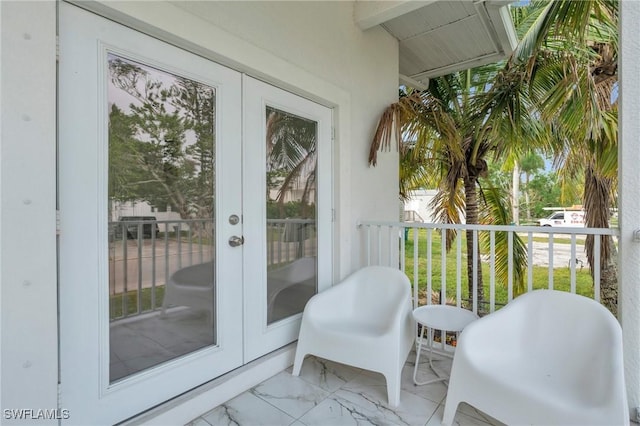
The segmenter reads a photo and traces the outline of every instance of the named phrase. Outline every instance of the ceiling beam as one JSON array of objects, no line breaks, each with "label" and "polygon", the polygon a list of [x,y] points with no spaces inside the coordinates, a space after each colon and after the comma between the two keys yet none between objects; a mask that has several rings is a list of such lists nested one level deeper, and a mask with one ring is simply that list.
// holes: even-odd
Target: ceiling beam
[{"label": "ceiling beam", "polygon": [[354,10],[354,19],[356,24],[363,30],[371,28],[397,17],[414,11],[439,0],[404,0],[382,1],[366,1],[356,0]]},{"label": "ceiling beam", "polygon": [[402,85],[408,86],[418,90],[424,90],[428,89],[429,78],[425,78],[426,81],[419,81],[412,78],[408,76],[401,74],[399,74],[399,83]]}]

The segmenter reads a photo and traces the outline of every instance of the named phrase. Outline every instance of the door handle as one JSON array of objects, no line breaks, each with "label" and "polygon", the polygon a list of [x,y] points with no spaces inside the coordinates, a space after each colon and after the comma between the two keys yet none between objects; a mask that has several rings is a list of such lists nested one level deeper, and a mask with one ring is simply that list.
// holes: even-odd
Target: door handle
[{"label": "door handle", "polygon": [[236,247],[240,246],[244,244],[244,237],[233,236],[229,238],[228,242],[231,247]]}]

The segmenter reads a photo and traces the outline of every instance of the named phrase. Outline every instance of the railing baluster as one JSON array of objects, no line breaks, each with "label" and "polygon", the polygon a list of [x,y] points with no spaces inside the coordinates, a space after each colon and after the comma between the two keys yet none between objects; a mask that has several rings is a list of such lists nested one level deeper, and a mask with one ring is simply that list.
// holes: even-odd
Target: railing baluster
[{"label": "railing baluster", "polygon": [[177,223],[177,229],[176,234],[177,240],[177,244],[178,260],[177,269],[181,269],[182,267],[182,222],[180,221],[178,222]]},{"label": "railing baluster", "polygon": [[123,226],[122,239],[123,237],[123,279],[122,302],[122,317],[126,317],[128,314],[128,278],[128,230],[126,226]]},{"label": "railing baluster", "polygon": [[594,251],[593,253],[594,265],[592,265],[593,269],[594,291],[594,300],[600,302],[601,298],[600,292],[601,282],[601,242],[603,237],[598,235],[594,235]]},{"label": "railing baluster", "polygon": [[382,261],[381,259],[382,253],[382,240],[381,235],[382,231],[381,230],[381,226],[378,226],[377,229],[377,265],[380,265]]},{"label": "railing baluster", "polygon": [[428,228],[427,231],[427,277],[426,299],[426,304],[431,306],[432,302],[432,229]]},{"label": "railing baluster", "polygon": [[477,314],[479,309],[477,296],[478,292],[478,232],[475,228],[472,233],[473,237],[473,257],[472,255],[473,263],[473,274],[473,295],[470,296],[473,302],[473,312]]},{"label": "railing baluster", "polygon": [[508,268],[507,289],[508,293],[507,298],[507,302],[513,301],[513,289],[514,285],[513,278],[513,232],[509,231],[507,234],[508,242],[507,247],[508,245]]},{"label": "railing baluster", "polygon": [[367,226],[366,231],[367,242],[366,247],[367,253],[366,251],[367,266],[371,265],[371,226]]},{"label": "railing baluster", "polygon": [[495,292],[496,288],[495,275],[495,231],[491,231],[490,234],[490,312],[495,312]]},{"label": "railing baluster", "polygon": [[199,221],[198,228],[197,240],[198,248],[198,264],[202,264],[203,262],[203,235],[206,229],[206,222],[204,221]]},{"label": "railing baluster", "polygon": [[418,263],[419,245],[419,237],[418,228],[414,227],[413,230],[413,247],[414,251],[413,256],[413,279],[414,285],[413,289],[414,309],[419,306],[418,292],[419,286],[419,267]]},{"label": "railing baluster", "polygon": [[533,250],[534,252],[533,243],[533,233],[528,231],[527,251],[528,250],[527,274],[527,291],[530,292],[533,290]]},{"label": "railing baluster", "polygon": [[569,263],[570,267],[570,289],[571,293],[576,293],[576,268],[577,264],[576,249],[576,235],[571,233],[571,245],[570,252],[571,250],[571,255]]},{"label": "railing baluster", "polygon": [[394,232],[393,232],[395,228],[392,226],[390,226],[386,229],[388,229],[388,260],[387,266],[393,267],[392,255],[395,252],[393,244],[394,244]]},{"label": "railing baluster", "polygon": [[548,288],[553,290],[554,286],[554,282],[553,263],[553,255],[554,235],[551,231],[548,236],[549,239],[548,244],[549,261],[548,270]]},{"label": "railing baluster", "polygon": [[169,235],[171,227],[170,224],[172,222],[168,222],[165,224],[164,245],[164,264],[165,280],[164,289],[165,295],[167,290],[167,285],[170,277],[169,276]]},{"label": "railing baluster", "polygon": [[152,225],[151,248],[151,306],[150,308],[152,311],[156,309],[157,305],[156,300],[156,234],[155,230],[156,225],[155,221]]},{"label": "railing baluster", "polygon": [[462,304],[462,243],[462,239],[461,232],[456,232],[456,243],[457,247],[456,252],[456,306],[461,308]]},{"label": "railing baluster", "polygon": [[286,243],[285,234],[285,228],[286,230],[285,224],[281,224],[279,228],[279,241],[281,242],[278,246],[278,257],[277,262],[278,264],[282,263],[282,251],[283,243]]},{"label": "railing baluster", "polygon": [[406,243],[405,238],[405,230],[408,230],[408,228],[401,227],[400,229],[399,227],[400,237],[400,268],[402,272],[406,272],[405,257],[405,247]]},{"label": "railing baluster", "polygon": [[441,297],[440,304],[446,304],[447,293],[446,276],[447,269],[446,267],[447,243],[446,232],[441,234],[441,284],[440,299]]},{"label": "railing baluster", "polygon": [[194,222],[190,222],[188,228],[188,233],[187,231],[188,239],[189,260],[189,266],[193,265],[193,246],[192,235],[193,237],[192,228],[192,223]]},{"label": "railing baluster", "polygon": [[140,314],[142,311],[142,250],[144,239],[143,228],[143,224],[139,223],[137,226],[137,253],[138,257],[137,264],[137,299],[136,303],[137,307],[137,314]]}]

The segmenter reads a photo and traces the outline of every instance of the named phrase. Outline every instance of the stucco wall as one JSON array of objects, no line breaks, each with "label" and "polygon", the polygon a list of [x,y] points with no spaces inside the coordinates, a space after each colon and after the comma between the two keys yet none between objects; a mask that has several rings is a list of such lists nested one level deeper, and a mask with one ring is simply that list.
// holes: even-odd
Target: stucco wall
[{"label": "stucco wall", "polygon": [[[57,408],[57,322],[55,180],[56,113],[55,2],[19,2],[1,1],[0,6],[0,26],[2,30],[0,57],[0,101],[1,105],[0,130],[0,334],[1,338],[0,367],[0,424],[29,423],[17,419],[23,413],[4,410],[53,409]],[[58,424],[55,420],[39,420],[38,424]]]}]

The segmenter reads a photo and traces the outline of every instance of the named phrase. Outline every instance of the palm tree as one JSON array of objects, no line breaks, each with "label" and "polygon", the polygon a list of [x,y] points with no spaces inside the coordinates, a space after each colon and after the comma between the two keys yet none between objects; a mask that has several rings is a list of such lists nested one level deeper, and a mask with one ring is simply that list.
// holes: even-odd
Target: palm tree
[{"label": "palm tree", "polygon": [[[566,174],[575,177],[582,171],[586,180],[584,187],[584,204],[587,210],[587,227],[607,227],[615,180],[615,158],[617,111],[611,96],[617,81],[617,0],[572,1],[568,0],[538,0],[523,8],[514,9],[522,40],[514,53],[499,71],[489,67],[432,79],[428,91],[409,93],[386,110],[379,124],[370,153],[370,163],[375,165],[377,149],[390,145],[394,123],[396,141],[410,141],[413,152],[426,156],[430,169],[437,173],[439,188],[436,208],[443,222],[459,222],[462,209],[468,224],[478,223],[478,181],[486,172],[486,157],[491,154],[496,158],[516,157],[535,146],[554,155]],[[617,280],[612,259],[614,246],[610,238],[604,237],[602,246],[601,267],[602,271],[601,298],[604,304],[616,314]],[[471,233],[467,232],[467,252],[469,287],[472,281],[473,253]],[[593,271],[593,240],[589,239],[586,246]],[[483,296],[480,278],[477,297],[482,302]]]},{"label": "palm tree", "polygon": [[[495,64],[431,79],[428,90],[422,92],[408,91],[394,104],[387,108],[380,121],[370,152],[370,163],[375,165],[377,151],[389,145],[393,134],[400,143],[400,152],[404,168],[408,164],[424,175],[423,181],[437,182],[438,193],[434,199],[434,212],[442,223],[462,223],[463,216],[466,224],[480,224],[480,204],[490,199],[497,201],[500,197],[481,197],[480,180],[488,175],[487,161],[491,156],[498,157],[514,150],[516,146],[506,142],[517,140],[532,143],[545,138],[536,138],[539,128],[533,120],[522,119],[522,128],[518,130],[493,127],[487,123],[486,101],[482,95],[492,82],[499,68]],[[479,245],[474,253],[474,232],[468,229],[466,236],[468,294],[471,299],[474,295],[474,280],[477,284],[475,297],[481,309],[484,297]],[[450,249],[455,233],[447,232],[446,247]],[[526,257],[517,256],[520,263],[516,269],[523,269],[526,264]],[[507,216],[499,216],[506,220],[505,224],[511,222]],[[507,255],[499,257],[506,261]]]},{"label": "palm tree", "polygon": [[[556,143],[550,146],[550,153],[554,155],[562,175],[570,181],[581,175],[584,179],[583,205],[586,211],[586,223],[588,227],[608,227],[611,207],[615,200],[617,169],[617,106],[614,95],[617,84],[617,24],[618,2],[614,0],[571,1],[565,0],[540,0],[521,10],[522,20],[528,23],[528,30],[522,37],[519,45],[492,88],[493,93],[511,93],[514,85],[525,86],[540,118],[554,134]],[[610,237],[602,237],[601,270],[601,300],[613,313],[617,314],[617,276],[614,260],[615,247]],[[594,270],[593,237],[587,237],[586,247],[590,268]],[[517,114],[491,116],[488,120],[517,120]],[[500,106],[496,102],[492,107]]]}]

